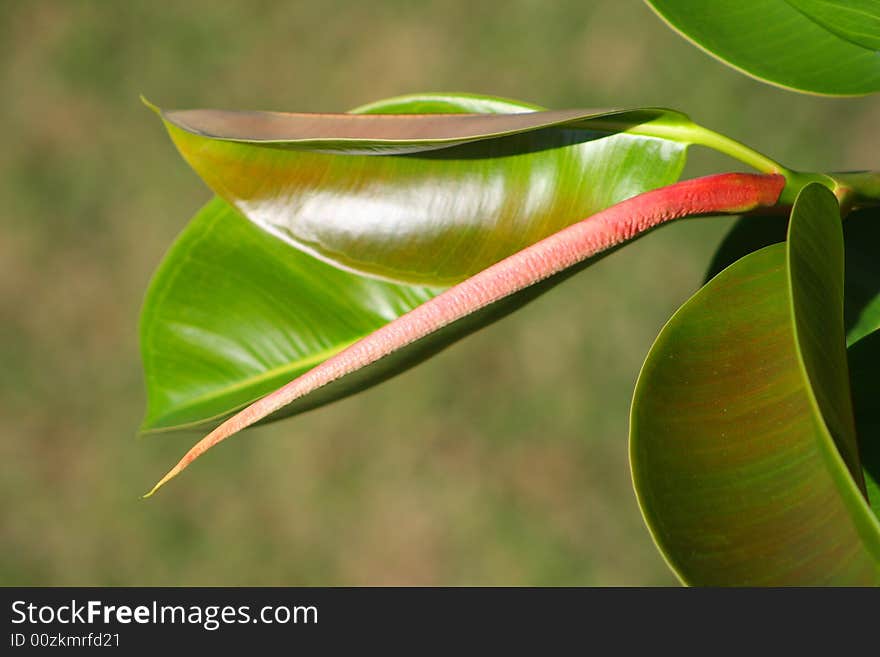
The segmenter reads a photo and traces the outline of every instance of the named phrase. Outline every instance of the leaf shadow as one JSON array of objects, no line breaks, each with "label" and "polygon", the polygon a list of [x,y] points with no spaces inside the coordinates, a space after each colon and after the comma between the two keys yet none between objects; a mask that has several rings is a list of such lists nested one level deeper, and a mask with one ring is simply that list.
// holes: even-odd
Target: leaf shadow
[{"label": "leaf shadow", "polygon": [[518,134],[483,139],[463,144],[400,155],[412,159],[449,160],[475,160],[514,156],[547,151],[596,141],[616,134],[607,132],[582,129],[568,129],[552,127]]},{"label": "leaf shadow", "polygon": [[856,421],[860,456],[868,485],[871,505],[875,512],[880,518],[880,458],[880,347],[880,330],[876,330],[851,346],[848,351],[848,357],[854,409]]}]

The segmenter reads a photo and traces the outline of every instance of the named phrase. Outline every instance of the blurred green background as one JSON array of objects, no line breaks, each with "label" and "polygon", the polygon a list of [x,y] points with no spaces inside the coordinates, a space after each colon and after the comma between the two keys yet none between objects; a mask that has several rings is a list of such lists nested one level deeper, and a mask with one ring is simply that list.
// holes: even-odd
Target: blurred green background
[{"label": "blurred green background", "polygon": [[[162,106],[341,111],[379,98],[418,91],[465,91],[508,96],[556,108],[661,105],[682,109],[707,126],[732,135],[797,168],[824,169],[880,168],[876,145],[880,100],[806,97],[771,88],[726,68],[674,34],[640,2],[515,0],[257,2],[104,2],[0,0],[0,114],[6,138],[0,156],[0,461],[4,465],[0,490],[0,585],[507,585],[674,585],[643,524],[631,488],[626,442],[629,399],[642,359],[663,322],[696,287],[730,219],[694,220],[673,225],[608,258],[503,322],[477,334],[427,364],[375,389],[293,420],[249,431],[215,450],[150,502],[138,499],[198,436],[178,435],[135,438],[144,402],[136,335],[139,307],[151,273],[188,219],[211,195],[176,153],[157,120],[137,99],[142,92]],[[738,168],[721,158],[693,151],[688,175]]]}]

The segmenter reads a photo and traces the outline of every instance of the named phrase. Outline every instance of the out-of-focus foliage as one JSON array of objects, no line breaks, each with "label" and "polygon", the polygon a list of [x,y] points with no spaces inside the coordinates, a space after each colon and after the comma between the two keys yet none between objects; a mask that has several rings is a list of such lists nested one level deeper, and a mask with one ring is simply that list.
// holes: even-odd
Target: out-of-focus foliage
[{"label": "out-of-focus foliage", "polygon": [[[138,0],[123,3],[41,1],[0,4],[0,70],[5,92],[1,114],[9,138],[0,155],[0,362],[2,501],[0,584],[662,584],[674,582],[646,533],[631,491],[626,445],[627,414],[632,387],[645,353],[667,317],[695,290],[729,220],[695,220],[668,227],[618,253],[511,319],[470,338],[440,358],[384,386],[287,424],[261,428],[203,459],[186,495],[158,497],[147,505],[137,497],[195,435],[134,439],[143,401],[136,326],[143,290],[166,248],[210,194],[180,161],[137,95],[182,107],[275,108],[330,112],[384,97],[431,88],[524,98],[549,107],[670,106],[687,108],[698,122],[744,140],[800,170],[877,168],[874,131],[880,102],[870,98],[839,102],[784,93],[718,66],[666,28],[644,5],[614,2],[351,2],[188,2],[172,8]],[[688,174],[721,169],[714,155],[694,152]]]}]

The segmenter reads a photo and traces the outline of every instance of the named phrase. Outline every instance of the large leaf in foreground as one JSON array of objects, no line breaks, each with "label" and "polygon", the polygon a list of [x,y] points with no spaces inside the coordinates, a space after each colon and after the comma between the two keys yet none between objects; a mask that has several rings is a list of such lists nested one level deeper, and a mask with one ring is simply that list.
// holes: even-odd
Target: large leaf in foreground
[{"label": "large leaf in foreground", "polygon": [[613,249],[664,223],[680,217],[707,214],[746,212],[776,205],[785,183],[785,177],[778,175],[725,174],[680,183],[639,195],[573,225],[509,257],[416,307],[231,417],[204,438],[154,487],[153,492],[213,446],[244,428],[262,420],[305,410],[366,387],[404,370],[471,332],[503,316]]},{"label": "large leaf in foreground", "polygon": [[766,247],[734,263],[699,291],[669,320],[645,362],[634,396],[631,423],[631,456],[634,482],[647,523],[673,569],[688,583],[707,585],[880,584],[880,528],[866,501],[850,406],[843,320],[843,240],[836,200],[825,188],[813,184],[803,190],[793,209],[787,243]]},{"label": "large leaf in foreground", "polygon": [[[880,396],[880,258],[877,253],[880,242],[880,208],[867,208],[850,213],[843,221],[845,252],[844,318],[858,442],[871,504],[876,514],[880,516]],[[709,269],[708,278],[712,278],[738,259],[762,247],[785,240],[788,220],[784,217],[764,216],[748,216],[740,219],[729,232],[717,251]]]},{"label": "large leaf in foreground", "polygon": [[[453,284],[574,222],[639,193],[677,181],[685,161],[686,142],[639,134],[646,131],[661,134],[691,122],[675,111],[652,109],[603,112],[584,110],[534,111],[534,106],[471,96],[425,96],[398,98],[365,107],[366,114],[296,114],[207,110],[162,111],[162,118],[179,151],[210,188],[262,228],[302,250],[342,268],[395,281],[440,286]],[[421,111],[456,111],[460,113],[412,114]]]},{"label": "large leaf in foreground", "polygon": [[701,48],[728,64],[762,80],[781,86],[809,92],[833,95],[858,95],[880,91],[880,59],[876,50],[880,37],[880,3],[869,0],[845,2],[805,0],[646,0],[672,27]]},{"label": "large leaf in foreground", "polygon": [[[149,432],[198,425],[209,426],[290,380],[375,329],[418,305],[441,288],[412,284],[392,284],[329,265],[247,221],[228,204],[215,199],[198,214],[164,259],[147,293],[141,320],[141,344],[149,404],[142,429]],[[482,209],[488,194],[506,206],[511,220],[527,222],[535,216],[527,198],[559,199],[576,193],[585,195],[570,211],[582,210],[675,181],[684,161],[684,145],[653,138],[622,136],[563,146],[585,131],[547,129],[494,146],[484,141],[468,150],[446,149],[472,159],[422,159],[412,156],[348,156],[292,152],[317,187],[328,192],[324,209],[335,213],[334,224],[340,231],[382,243],[390,254],[409,253],[420,230],[433,246],[424,253],[444,259],[473,244],[474,221],[488,217]],[[374,113],[439,112],[531,112],[534,107],[482,96],[429,94],[379,101],[356,111]],[[423,223],[389,234],[375,211],[380,204],[392,219],[401,194],[410,195],[414,211],[434,207],[432,216],[446,227],[439,234]],[[333,164],[342,186],[369,186],[368,191],[334,197],[334,183],[321,178],[322,164],[309,169],[313,157]],[[447,202],[476,208],[463,224],[440,212]],[[442,185],[432,186],[431,171],[451,182],[458,167],[468,184],[451,191]],[[480,229],[491,242],[501,219],[494,217]],[[260,184],[263,179],[247,167],[242,184]],[[497,161],[479,158],[505,150],[508,154]],[[535,240],[538,236],[525,230],[516,240]],[[388,180],[374,174],[393,170],[398,173]],[[586,215],[569,217],[569,223]]]}]

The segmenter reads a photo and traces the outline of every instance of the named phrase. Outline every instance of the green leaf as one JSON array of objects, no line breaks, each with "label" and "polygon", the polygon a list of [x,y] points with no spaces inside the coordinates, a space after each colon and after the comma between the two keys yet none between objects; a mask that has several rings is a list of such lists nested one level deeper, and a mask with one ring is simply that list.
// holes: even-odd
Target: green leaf
[{"label": "green leaf", "polygon": [[151,283],[141,315],[141,346],[148,396],[148,411],[142,427],[146,432],[211,424],[275,389],[379,327],[434,296],[437,290],[421,286],[396,284],[352,274],[323,263],[259,229],[220,198],[213,199],[194,218],[167,255]]},{"label": "green leaf", "polygon": [[[880,259],[876,256],[880,243],[880,208],[868,208],[851,213],[843,221],[845,251],[844,321],[857,434],[864,473],[874,514],[880,515],[880,430],[880,375]],[[709,268],[708,281],[738,259],[767,245],[785,241],[788,222],[787,217],[767,216],[747,216],[739,219],[720,245]]]},{"label": "green leaf", "polygon": [[[387,101],[365,107],[369,114],[292,114],[207,110],[167,111],[160,113],[179,151],[211,189],[263,229],[316,257],[346,270],[394,281],[436,286],[452,285],[562,228],[636,194],[676,181],[684,164],[688,142],[643,135],[638,132],[662,133],[690,123],[681,113],[656,109],[599,112],[576,110],[536,112],[534,106],[472,96],[428,95]],[[433,111],[485,112],[481,114],[405,114],[426,109]]]},{"label": "green leaf", "polygon": [[[217,425],[218,421],[275,389],[438,292],[441,285],[397,284],[332,266],[279,238],[247,221],[228,204],[215,199],[196,216],[161,263],[147,294],[141,317],[141,345],[148,399],[143,431]],[[551,198],[580,194],[584,197],[568,209],[579,212],[676,180],[684,161],[684,145],[654,138],[620,135],[616,137],[569,144],[582,130],[545,129],[495,147],[486,142],[447,150],[454,153],[486,156],[474,159],[423,159],[412,156],[347,156],[278,151],[291,156],[341,161],[337,184],[321,178],[327,167],[308,169],[318,190],[369,184],[356,194],[329,194],[323,207],[333,215],[341,236],[347,223],[352,235],[403,257],[425,251],[442,258],[473,246],[474,231],[484,233],[487,240],[506,230],[504,217],[491,217],[482,229],[471,219],[487,220],[480,210],[487,194],[509,193],[501,205],[515,224],[534,219],[529,208],[562,206]],[[355,110],[376,113],[435,112],[531,112],[534,107],[500,99],[468,95],[431,94],[390,99]],[[473,208],[475,217],[432,215],[439,228],[424,223],[392,232],[373,211],[382,204],[393,216],[407,210],[401,195],[410,195],[414,208],[435,208],[439,212],[450,203]],[[374,166],[398,172],[386,181],[365,170]],[[448,189],[458,174],[471,181],[464,188]],[[514,241],[538,238],[542,230],[517,236]],[[246,170],[250,182],[261,180],[252,169]],[[496,161],[488,158],[504,150],[507,154]],[[593,185],[608,183],[611,189],[593,189]],[[600,170],[591,180],[578,178]],[[459,164],[467,175],[454,173]],[[535,183],[537,189],[517,189]],[[434,169],[440,182],[431,182]],[[568,222],[584,218],[573,214]]]},{"label": "green leaf", "polygon": [[880,4],[874,0],[858,0],[843,2],[814,0],[658,0],[645,1],[672,27],[695,44],[724,62],[754,77],[786,88],[828,95],[860,95],[880,91],[880,56],[877,51],[880,40]]},{"label": "green leaf", "polygon": [[649,352],[635,391],[631,421],[631,461],[635,486],[648,526],[674,571],[687,583],[703,585],[880,584],[880,526],[865,500],[863,477],[856,446],[848,381],[843,320],[843,241],[836,198],[821,185],[812,184],[803,189],[793,208],[787,243],[768,246],[735,262],[695,294],[670,320]]},{"label": "green leaf", "polygon": [[[175,476],[212,446],[254,423],[311,408],[376,383],[406,369],[475,330],[503,316],[623,244],[670,220],[691,215],[746,212],[775,205],[786,183],[782,175],[724,174],[682,182],[638,195],[568,227],[528,247],[430,299],[359,340],[229,418],[196,444],[150,493]],[[204,291],[217,305],[224,302],[212,289]]]}]

